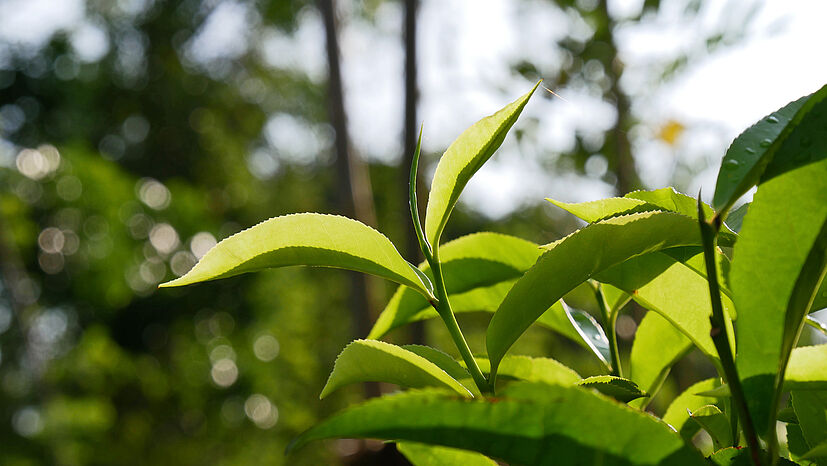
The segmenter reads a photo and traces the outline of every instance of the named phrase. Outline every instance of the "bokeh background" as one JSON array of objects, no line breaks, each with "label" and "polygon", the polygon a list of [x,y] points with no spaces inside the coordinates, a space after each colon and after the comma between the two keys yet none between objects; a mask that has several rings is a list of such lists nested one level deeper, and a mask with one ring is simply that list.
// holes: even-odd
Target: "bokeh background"
[{"label": "bokeh background", "polygon": [[[571,232],[578,224],[542,199],[580,201],[670,185],[690,194],[711,195],[719,161],[732,138],[756,119],[827,82],[825,4],[819,0],[774,2],[706,0],[362,0],[0,0],[0,465],[161,464],[405,464],[389,445],[352,439],[319,443],[285,459],[282,451],[293,436],[348,404],[393,386],[350,387],[320,402],[317,398],[338,352],[352,339],[364,336],[394,287],[334,269],[287,268],[180,289],[156,289],[158,283],[184,274],[216,241],[271,216],[304,211],[342,213],[379,228],[410,261],[419,261],[406,204],[408,166],[419,124],[424,122],[423,194],[442,150],[467,126],[524,93],[538,79],[557,94],[537,93],[501,149],[470,183],[445,233],[446,240],[478,230],[500,231],[544,243]],[[520,340],[515,351],[555,357],[588,375],[602,370],[579,346],[537,328]],[[676,391],[712,372],[700,356],[692,354],[677,366],[651,408],[657,413]],[[455,353],[438,321],[393,332],[391,341],[428,343]],[[466,315],[459,319],[474,349],[482,350],[487,315]],[[642,311],[631,306],[618,324],[623,348],[628,349]],[[576,306],[593,311],[593,302],[575,292],[571,299]]]}]

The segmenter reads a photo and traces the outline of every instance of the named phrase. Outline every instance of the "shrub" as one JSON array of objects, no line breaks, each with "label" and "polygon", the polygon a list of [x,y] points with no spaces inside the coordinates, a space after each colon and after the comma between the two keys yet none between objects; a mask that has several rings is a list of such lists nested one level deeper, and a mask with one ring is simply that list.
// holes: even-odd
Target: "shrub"
[{"label": "shrub", "polygon": [[[366,339],[353,341],[340,353],[321,397],[347,384],[369,381],[391,382],[407,390],[363,402],[313,427],[294,441],[291,450],[314,440],[335,437],[369,437],[397,441],[402,452],[416,464],[496,464],[486,456],[517,464],[773,464],[792,460],[820,465],[827,461],[827,345],[796,347],[804,324],[825,328],[807,314],[827,306],[827,291],[822,287],[827,255],[827,87],[791,103],[759,121],[736,138],[724,156],[711,206],[668,188],[578,204],[550,201],[589,224],[559,241],[539,246],[516,237],[480,232],[441,244],[442,232],[465,184],[498,148],[539,84],[533,90],[464,131],[439,160],[429,194],[424,227],[420,224],[415,191],[419,146],[411,168],[410,209],[425,262],[417,267],[403,259],[385,235],[355,220],[307,212],[270,219],[220,242],[187,274],[162,286],[180,286],[272,267],[307,265],[352,269],[398,282],[399,287]],[[586,378],[553,359],[508,354],[513,343],[535,322],[579,342],[605,365],[607,374]],[[673,364],[695,347],[716,367],[719,377],[700,381],[675,398],[661,420],[644,412],[646,400],[657,392]],[[424,346],[398,346],[378,340],[390,330],[417,320],[438,316],[445,324],[462,358],[458,361],[437,349]],[[614,327],[620,310],[631,298],[648,310],[635,334],[628,370],[621,367]],[[493,312],[486,334],[487,356],[473,356],[454,316],[459,311]],[[562,297],[584,282],[590,285],[599,304],[601,321],[566,305]],[[705,459],[690,440],[702,428],[713,438],[714,453]],[[776,434],[777,419],[787,428],[787,449],[780,450]],[[753,201],[733,210],[736,201],[756,185]]]}]

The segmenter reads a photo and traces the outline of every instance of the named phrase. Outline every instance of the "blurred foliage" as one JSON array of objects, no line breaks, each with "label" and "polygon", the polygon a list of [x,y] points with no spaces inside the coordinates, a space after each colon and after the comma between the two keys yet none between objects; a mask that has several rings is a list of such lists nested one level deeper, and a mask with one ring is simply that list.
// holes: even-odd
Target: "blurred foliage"
[{"label": "blurred foliage", "polygon": [[[311,1],[219,2],[208,0],[86,2],[83,23],[76,31],[59,31],[41,45],[0,44],[0,329],[0,464],[285,464],[284,446],[303,430],[362,395],[358,389],[343,390],[320,403],[318,396],[337,353],[353,337],[348,309],[348,279],[342,271],[289,269],[238,277],[189,288],[157,291],[156,284],[185,272],[215,241],[271,216],[300,211],[332,212],[335,197],[330,128],[327,122],[325,83],[295,66],[276,66],[265,61],[260,45],[269,34],[296,46],[299,20],[315,13]],[[582,81],[615,100],[619,73],[611,34],[616,26],[606,14],[605,2],[560,2],[558,6],[576,21],[586,20],[594,32],[587,37],[564,39],[565,61],[555,69],[539,70],[531,63],[517,63],[515,72],[547,76],[551,88]],[[572,230],[574,223],[547,205],[525,209],[496,224],[465,209],[454,214],[446,239],[483,229],[507,233],[544,243]],[[250,30],[243,50],[198,59],[193,46],[216,10],[228,5],[242,8]],[[374,163],[370,168],[379,228],[399,245],[410,220],[399,208],[398,168]],[[517,343],[519,353],[551,355],[589,375],[600,370],[578,347],[535,328]],[[291,464],[390,463],[361,444],[346,441],[301,451]],[[597,144],[578,135],[577,149],[566,157],[582,170],[588,156],[613,153],[612,139],[604,136]],[[474,350],[481,350],[487,316],[461,316]],[[78,29],[103,39],[104,51],[91,57],[78,48]],[[451,352],[450,340],[439,323],[427,326],[430,342]],[[380,1],[360,2],[355,12],[370,18]],[[575,292],[570,302],[586,310],[595,308],[584,293]],[[658,8],[659,2],[646,1],[641,15]],[[605,179],[610,181],[617,166],[611,163]],[[297,137],[304,147],[284,147]],[[678,125],[663,134],[679,137]],[[395,332],[397,342],[407,339],[405,332]],[[680,387],[695,381],[678,378]]]}]

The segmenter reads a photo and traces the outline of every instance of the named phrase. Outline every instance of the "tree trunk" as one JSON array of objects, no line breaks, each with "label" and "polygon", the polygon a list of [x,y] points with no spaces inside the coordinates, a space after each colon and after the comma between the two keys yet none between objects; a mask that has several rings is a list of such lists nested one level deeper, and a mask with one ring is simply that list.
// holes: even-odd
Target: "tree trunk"
[{"label": "tree trunk", "polygon": [[[403,213],[408,211],[408,194],[409,174],[417,141],[417,114],[418,92],[416,34],[418,0],[404,0],[405,13],[404,18],[404,43],[405,51],[404,92],[404,140],[403,155],[399,169],[399,184],[402,188],[400,209]],[[404,223],[406,258],[417,263],[424,259],[420,249],[413,225],[410,220]],[[425,329],[423,321],[411,323],[409,337],[413,344],[425,344]],[[417,180],[417,187],[419,211],[424,213],[426,193],[421,177],[418,173]]]},{"label": "tree trunk", "polygon": [[[330,120],[335,132],[335,166],[338,173],[336,180],[339,203],[339,208],[343,215],[354,218],[372,226],[376,226],[376,221],[369,175],[366,165],[352,151],[347,130],[347,119],[345,110],[335,9],[333,0],[318,0],[318,7],[321,13],[325,29],[327,54],[329,71],[328,88],[328,100]],[[361,339],[368,334],[375,314],[376,304],[371,291],[376,289],[365,275],[357,272],[350,272],[350,299],[352,320],[355,335]],[[379,396],[378,384],[366,384],[366,396]]]}]

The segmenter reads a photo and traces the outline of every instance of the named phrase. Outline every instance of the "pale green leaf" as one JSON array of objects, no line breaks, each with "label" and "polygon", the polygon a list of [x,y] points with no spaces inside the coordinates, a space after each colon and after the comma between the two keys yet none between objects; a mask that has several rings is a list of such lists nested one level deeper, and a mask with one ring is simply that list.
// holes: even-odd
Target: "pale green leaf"
[{"label": "pale green leaf", "polygon": [[438,366],[427,359],[413,352],[388,343],[371,340],[356,340],[348,345],[339,355],[320,397],[323,398],[339,388],[350,384],[362,382],[386,382],[409,388],[436,387],[448,388],[461,395],[471,397],[472,393]]},{"label": "pale green leaf", "polygon": [[793,349],[790,359],[786,369],[784,386],[785,390],[827,390],[827,344],[813,346],[799,347]]},{"label": "pale green leaf", "polygon": [[699,244],[700,238],[697,226],[691,218],[671,212],[645,212],[618,217],[591,224],[563,239],[551,244],[535,265],[522,276],[508,293],[489,324],[486,341],[489,356],[494,367],[519,336],[553,304],[579,284],[606,269],[634,257],[666,248]]},{"label": "pale green leaf", "polygon": [[[530,382],[540,382],[550,384],[573,385],[581,381],[580,375],[572,369],[553,359],[541,357],[532,357],[521,355],[508,355],[502,361],[498,373],[504,378],[513,379]],[[483,357],[476,357],[477,362],[482,372],[486,374],[490,373],[490,364],[488,359]]]},{"label": "pale green leaf", "polygon": [[735,139],[728,149],[723,159],[717,180],[712,205],[718,212],[726,212],[744,193],[757,184],[764,170],[773,159],[791,132],[812,109],[815,103],[821,99],[827,90],[827,86],[810,96],[806,96],[790,103],[751,126]]},{"label": "pale green leaf", "polygon": [[720,385],[717,379],[707,379],[696,383],[689,387],[677,397],[672,402],[663,417],[663,421],[675,428],[686,439],[690,439],[698,430],[697,424],[691,423],[687,423],[689,416],[688,412],[696,410],[705,405],[711,404],[716,402],[716,398],[697,394],[714,389]]},{"label": "pale green leaf", "polygon": [[[708,296],[708,284],[705,277],[667,254],[655,252],[627,260],[596,275],[596,279],[602,282],[609,283],[631,294],[633,299],[644,307],[660,314],[686,335],[702,351],[713,360],[718,360],[717,352],[710,336],[711,325],[709,320],[712,310],[708,299],[698,299],[706,294]],[[728,315],[734,312],[732,303],[728,297],[722,294],[722,303]]]},{"label": "pale green leaf", "polygon": [[732,438],[730,422],[728,416],[722,412],[716,405],[706,405],[692,411],[691,418],[711,436],[715,450],[732,445]]},{"label": "pale green leaf", "polygon": [[667,320],[655,312],[647,312],[641,321],[636,331],[631,351],[630,362],[630,379],[634,381],[653,397],[655,395],[669,373],[671,367],[691,349],[692,343],[685,335]]},{"label": "pale green leaf", "polygon": [[663,423],[650,416],[577,387],[543,384],[519,383],[510,386],[493,402],[486,400],[465,400],[458,397],[432,391],[404,393],[372,400],[334,416],[309,430],[294,441],[290,448],[297,448],[313,440],[338,437],[361,438],[376,438],[419,442],[475,451],[514,464],[546,465],[569,464],[638,465],[704,465],[704,459]]},{"label": "pale green leaf", "polygon": [[626,403],[636,399],[649,396],[643,392],[637,384],[630,380],[616,376],[606,375],[587,377],[576,384],[585,388],[592,388],[605,395]]},{"label": "pale green leaf", "polygon": [[310,213],[304,213],[272,218],[223,240],[205,254],[195,266],[184,276],[161,285],[162,287],[181,286],[204,281],[218,279],[267,268],[297,265],[321,266],[348,269],[371,274],[408,286],[427,296],[432,296],[431,286],[427,279],[411,264],[404,260],[390,241],[379,232],[355,220],[339,216]]},{"label": "pale green leaf", "polygon": [[[511,236],[495,233],[484,232],[464,236],[440,246],[440,256],[445,284],[454,312],[485,311],[493,312],[509,287],[497,286],[505,282],[511,283],[533,264],[542,252],[536,244]],[[399,287],[377,320],[368,337],[376,340],[394,329],[414,321],[437,316],[427,299],[409,288]],[[431,277],[431,270],[426,261],[418,266],[422,272]]]},{"label": "pale green leaf", "polygon": [[426,237],[434,248],[438,247],[441,234],[454,207],[464,187],[477,170],[488,160],[501,145],[507,133],[516,121],[528,101],[540,83],[538,82],[529,92],[497,112],[477,122],[463,132],[448,148],[439,161],[432,182],[426,210],[425,229]]},{"label": "pale green leaf", "polygon": [[801,458],[804,459],[827,458],[827,439],[826,439],[808,451]]},{"label": "pale green leaf", "polygon": [[784,366],[795,343],[822,277],[827,259],[827,138],[823,137],[827,121],[827,87],[819,92],[821,101],[814,102],[815,97],[808,98],[807,104],[813,108],[789,134],[764,172],[734,249],[730,285],[739,314],[736,322],[738,350],[736,360],[750,410],[758,432],[762,434],[768,430],[782,386],[782,378],[777,376],[779,366]]},{"label": "pale green leaf", "polygon": [[449,355],[435,348],[422,345],[403,345],[402,348],[406,350],[414,353],[424,358],[438,366],[450,376],[456,380],[470,379],[471,375],[462,365]]},{"label": "pale green leaf", "polygon": [[479,453],[447,447],[429,445],[413,442],[397,442],[397,449],[415,466],[498,466],[495,461]]}]

